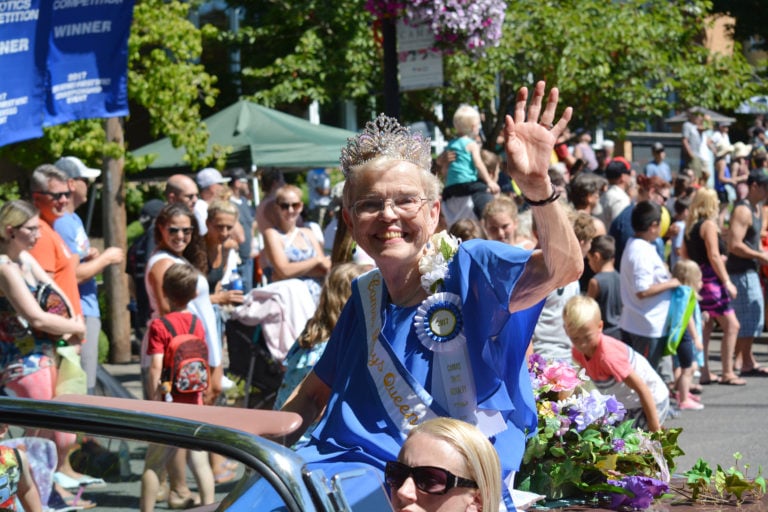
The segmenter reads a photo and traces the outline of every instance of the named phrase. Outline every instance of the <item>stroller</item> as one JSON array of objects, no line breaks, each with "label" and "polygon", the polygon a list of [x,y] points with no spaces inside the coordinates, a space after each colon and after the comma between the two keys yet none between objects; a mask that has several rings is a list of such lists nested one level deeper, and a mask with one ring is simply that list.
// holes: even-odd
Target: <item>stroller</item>
[{"label": "stroller", "polygon": [[305,284],[296,278],[276,282],[251,290],[242,305],[237,307],[224,326],[229,354],[229,372],[245,380],[245,406],[249,408],[271,409],[282,381],[284,372],[282,362],[289,349],[315,311],[316,306]]},{"label": "stroller", "polygon": [[245,380],[244,391],[244,403],[246,408],[263,409],[271,409],[273,405],[283,378],[284,371],[281,363],[276,361],[266,346],[261,325],[248,326],[235,319],[230,318],[225,324],[225,330],[229,356],[229,372],[239,378]]}]

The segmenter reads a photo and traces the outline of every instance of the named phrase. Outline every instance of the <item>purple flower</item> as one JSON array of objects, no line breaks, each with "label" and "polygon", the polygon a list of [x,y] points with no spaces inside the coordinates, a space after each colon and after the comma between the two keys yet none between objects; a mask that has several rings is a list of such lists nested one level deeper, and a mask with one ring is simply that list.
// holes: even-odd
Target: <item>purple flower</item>
[{"label": "purple flower", "polygon": [[620,439],[614,439],[612,442],[612,446],[614,451],[618,453],[622,452],[624,450],[625,446],[625,442],[624,440],[619,438]]},{"label": "purple flower", "polygon": [[629,507],[635,509],[645,509],[649,507],[655,498],[659,497],[670,489],[666,483],[650,477],[642,476],[626,476],[619,481],[613,480],[607,480],[609,484],[617,486],[629,491],[628,495],[617,493],[612,493],[610,508],[616,510],[622,507]]}]

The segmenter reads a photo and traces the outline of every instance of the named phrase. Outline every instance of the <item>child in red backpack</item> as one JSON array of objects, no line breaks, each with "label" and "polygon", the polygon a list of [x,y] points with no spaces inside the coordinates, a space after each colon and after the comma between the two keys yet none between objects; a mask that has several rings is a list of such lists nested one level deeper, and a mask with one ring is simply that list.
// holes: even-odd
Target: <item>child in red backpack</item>
[{"label": "child in red backpack", "polygon": [[[190,333],[201,340],[205,340],[205,333],[202,325],[187,308],[187,304],[195,298],[198,276],[198,271],[187,263],[177,263],[170,266],[163,276],[163,291],[169,303],[171,312],[163,317],[155,319],[149,324],[147,353],[151,358],[151,363],[148,373],[147,395],[150,399],[163,401],[169,398],[175,402],[203,405],[202,391],[187,393],[178,391],[174,384],[162,378],[173,362],[166,360],[166,350],[175,336]],[[140,508],[142,512],[154,511],[159,485],[159,474],[177,451],[175,447],[150,444],[146,452],[144,472],[142,476]],[[207,452],[190,450],[187,455],[188,463],[196,480],[200,497],[200,503],[204,505],[214,503],[214,480]],[[197,500],[193,500],[190,505],[197,504]],[[207,360],[207,353],[203,359]]]}]

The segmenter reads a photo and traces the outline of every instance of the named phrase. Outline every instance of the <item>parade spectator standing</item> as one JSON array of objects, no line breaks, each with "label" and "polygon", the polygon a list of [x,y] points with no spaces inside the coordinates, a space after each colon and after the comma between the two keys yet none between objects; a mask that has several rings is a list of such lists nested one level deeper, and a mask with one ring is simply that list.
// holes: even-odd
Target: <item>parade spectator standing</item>
[{"label": "parade spectator standing", "polygon": [[200,196],[198,187],[195,181],[191,178],[182,174],[177,174],[172,176],[168,179],[164,193],[168,204],[179,203],[183,203],[193,212]]},{"label": "parade spectator standing", "polygon": [[99,337],[101,330],[101,323],[96,281],[95,276],[99,274],[109,265],[122,263],[124,254],[121,248],[110,247],[101,252],[90,244],[90,240],[80,217],[74,211],[87,201],[88,187],[92,180],[100,176],[101,170],[89,168],[77,157],[68,156],[60,159],[54,164],[58,169],[65,172],[69,179],[68,185],[72,195],[65,213],[56,219],[53,224],[54,229],[61,237],[72,252],[78,255],[80,261],[76,268],[76,273],[81,304],[86,325],[86,339],[81,351],[81,364],[87,376],[87,393],[92,394],[95,387],[98,362]]},{"label": "parade spectator standing", "polygon": [[702,115],[698,109],[692,108],[687,111],[687,121],[682,124],[682,134],[683,156],[684,158],[683,167],[687,167],[693,170],[696,180],[700,180],[705,170],[705,164],[700,153],[702,142],[702,136],[700,132],[702,125]]},{"label": "parade spectator standing", "polygon": [[672,179],[670,165],[665,161],[666,154],[664,144],[657,142],[652,145],[653,160],[648,162],[645,167],[645,173],[647,177],[658,176],[666,181],[671,183]]},{"label": "parade spectator standing", "polygon": [[[196,204],[200,196],[198,187],[193,179],[183,174],[177,174],[171,176],[166,183],[164,193],[166,200],[166,204],[180,203],[186,205],[188,209],[194,213]],[[155,227],[155,221],[153,218],[148,229],[150,234],[145,253],[147,258],[154,252],[156,243],[154,235]],[[159,210],[157,210],[156,216]]]},{"label": "parade spectator standing", "polygon": [[594,274],[588,283],[586,295],[595,299],[599,306],[603,323],[603,333],[617,339],[622,339],[621,329],[619,325],[622,308],[620,288],[620,275],[615,269],[615,241],[610,235],[598,235],[592,239],[591,245],[586,258]]},{"label": "parade spectator standing", "polygon": [[762,333],[764,325],[764,297],[758,273],[759,266],[768,264],[768,255],[762,250],[761,235],[763,221],[761,208],[768,197],[768,174],[762,169],[751,171],[747,181],[749,188],[747,197],[736,202],[731,216],[728,234],[728,257],[726,268],[737,290],[737,294],[732,303],[734,310],[738,312],[740,326],[736,340],[736,362],[741,364],[741,376],[768,376],[768,369],[759,366],[753,354],[752,347],[754,339]]},{"label": "parade spectator standing", "polygon": [[40,239],[29,252],[38,262],[45,271],[49,273],[71,303],[74,316],[82,316],[82,310],[76,274],[76,269],[80,259],[77,254],[72,252],[53,227],[54,222],[66,213],[72,193],[69,189],[68,176],[62,171],[50,164],[43,164],[33,171],[30,184],[34,204],[40,212]]},{"label": "parade spectator standing", "polygon": [[[723,257],[726,253],[726,245],[721,235],[717,220],[719,205],[716,192],[710,189],[699,189],[694,196],[690,208],[684,246],[684,256],[698,263],[701,269],[703,286],[700,292],[700,302],[701,310],[709,315],[703,329],[704,360],[705,365],[701,370],[700,384],[716,382],[732,385],[745,385],[745,381],[737,376],[734,371],[734,354],[736,337],[739,330],[739,322],[734,311],[732,301],[737,295],[737,289],[730,279]],[[721,344],[721,355],[722,375],[719,379],[708,370],[709,344],[715,320],[719,323],[723,333]]]},{"label": "parade spectator standing", "polygon": [[309,202],[308,215],[306,220],[318,223],[322,229],[325,225],[325,218],[328,207],[331,201],[331,180],[325,168],[316,168],[309,171],[307,175],[307,186],[309,194]]},{"label": "parade spectator standing", "polygon": [[624,340],[650,363],[658,371],[664,348],[663,338],[670,302],[671,290],[679,285],[678,279],[670,278],[669,271],[657,251],[654,242],[660,236],[661,208],[657,203],[650,201],[641,201],[633,209],[631,219],[634,236],[629,240],[623,253],[620,269],[622,309],[620,325],[625,334]]},{"label": "parade spectator standing", "polygon": [[628,161],[620,157],[615,157],[608,165],[605,172],[605,176],[608,181],[609,185],[606,191],[600,196],[601,215],[601,219],[606,227],[609,227],[614,219],[626,208],[630,205],[631,201],[628,192],[632,183],[632,171]]},{"label": "parade spectator standing", "polygon": [[731,162],[731,173],[736,181],[736,193],[737,199],[743,199],[747,197],[749,186],[747,182],[749,174],[751,169],[749,159],[752,152],[752,146],[739,141],[733,145],[733,152]]},{"label": "parade spectator standing", "polygon": [[[537,424],[525,353],[542,301],[551,290],[576,280],[582,269],[578,244],[550,182],[547,170],[554,143],[573,113],[568,107],[554,126],[559,91],[552,89],[544,107],[545,83],[537,82],[526,117],[527,87],[518,92],[514,117],[507,115],[504,133],[508,170],[532,208],[539,231],[540,250],[529,252],[491,241],[473,240],[458,245],[440,287],[457,298],[456,313],[466,318],[459,344],[465,337],[474,356],[461,365],[474,380],[476,391],[465,394],[476,405],[450,398],[446,384],[431,379],[442,365],[427,340],[431,335],[421,331],[414,322],[420,304],[445,304],[423,284],[420,263],[440,219],[439,180],[431,172],[430,142],[382,114],[342,149],[342,167],[347,177],[343,213],[355,239],[377,263],[377,268],[359,278],[321,359],[282,409],[302,414],[304,429],[326,410],[308,445],[298,450],[311,469],[375,468],[381,472],[385,461],[394,459],[411,424],[436,416],[495,417],[498,426],[483,433],[491,436],[503,462],[504,494],[507,510],[513,509],[509,487],[522,458],[525,436]],[[355,490],[361,500],[371,488],[362,485]],[[302,434],[301,427],[288,438],[289,443]],[[382,362],[382,366],[368,364],[372,357]]]},{"label": "parade spectator standing", "polygon": [[[163,274],[162,287],[169,309],[168,313],[151,321],[148,328],[148,338],[146,354],[150,359],[147,381],[147,392],[149,400],[203,405],[202,391],[179,393],[175,387],[175,382],[163,381],[163,370],[174,366],[177,362],[165,360],[169,346],[175,336],[190,333],[202,340],[206,337],[201,321],[187,308],[197,295],[199,271],[187,263],[173,263]],[[140,512],[150,512],[154,511],[160,484],[159,476],[167,464],[172,461],[179,449],[171,446],[154,444],[149,444],[145,457],[145,465],[141,480]],[[186,450],[187,459],[197,482],[200,496],[200,504],[205,505],[214,503],[214,476],[206,453],[198,450]],[[196,504],[193,498],[185,503]],[[185,357],[191,356],[186,352]]]},{"label": "parade spectator standing", "polygon": [[242,167],[237,167],[227,171],[227,176],[230,180],[231,193],[229,200],[236,205],[238,212],[238,221],[242,227],[244,237],[238,248],[238,253],[241,263],[238,269],[243,281],[243,292],[247,294],[252,289],[254,281],[254,262],[253,245],[254,231],[256,226],[254,212],[251,207],[250,198],[249,176]]},{"label": "parade spectator standing", "polygon": [[221,197],[224,190],[225,184],[230,182],[230,178],[226,178],[217,170],[213,168],[205,168],[198,172],[195,179],[199,190],[199,197],[194,206],[194,212],[199,224],[200,231],[200,235],[203,236],[207,233],[207,225],[206,223],[208,208],[212,201]]}]

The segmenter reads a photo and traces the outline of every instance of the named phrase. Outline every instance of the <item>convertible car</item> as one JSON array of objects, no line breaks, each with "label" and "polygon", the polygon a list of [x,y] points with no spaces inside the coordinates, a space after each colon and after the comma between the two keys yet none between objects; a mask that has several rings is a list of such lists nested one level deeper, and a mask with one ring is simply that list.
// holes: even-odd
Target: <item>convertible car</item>
[{"label": "convertible car", "polygon": [[[272,493],[267,501],[282,504],[269,510],[300,512],[353,510],[346,499],[345,490],[353,487],[358,479],[379,479],[374,472],[351,472],[338,474],[329,479],[322,473],[309,471],[295,452],[277,443],[300,425],[300,417],[293,413],[225,407],[209,407],[98,396],[64,395],[50,401],[0,397],[0,422],[9,424],[11,437],[21,437],[25,430],[39,428],[75,432],[83,439],[94,441],[107,455],[119,453],[125,458],[121,470],[104,475],[99,486],[84,485],[82,491],[85,498],[98,504],[98,510],[138,510],[141,476],[144,452],[149,442],[218,453],[240,463],[232,481],[217,486],[216,504],[198,507],[191,510],[264,510],[253,498],[252,490],[258,482],[259,496]],[[366,511],[392,511],[383,485],[374,508],[367,502]],[[159,511],[168,504],[158,504]]]}]

